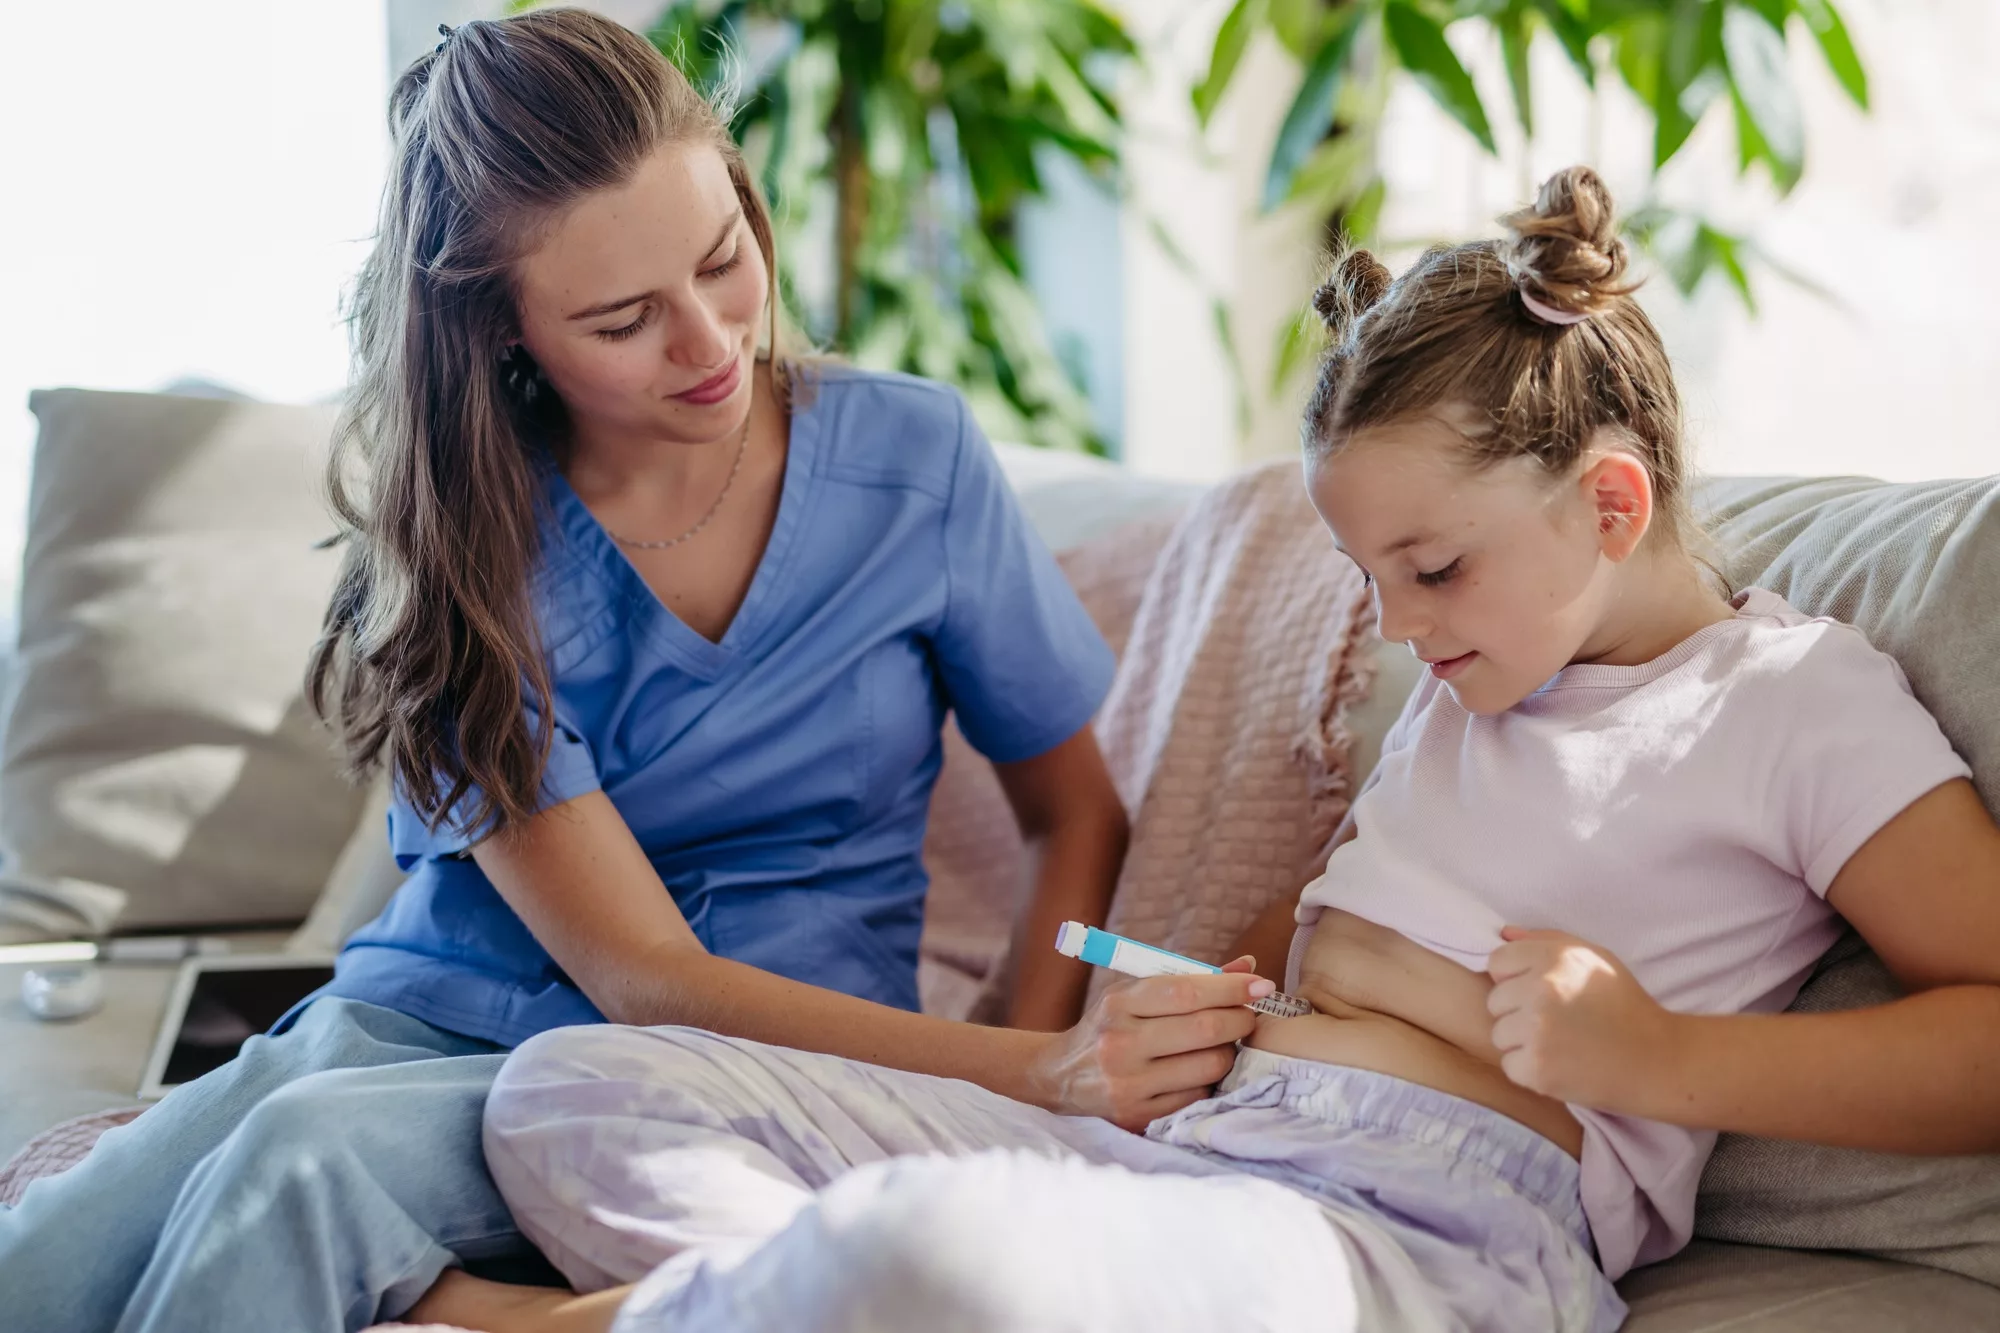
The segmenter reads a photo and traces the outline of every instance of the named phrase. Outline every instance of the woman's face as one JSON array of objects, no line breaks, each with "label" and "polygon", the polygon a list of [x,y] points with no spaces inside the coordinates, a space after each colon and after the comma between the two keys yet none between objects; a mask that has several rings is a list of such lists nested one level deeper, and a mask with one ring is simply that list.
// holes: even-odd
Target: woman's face
[{"label": "woman's face", "polygon": [[598,438],[695,444],[726,438],[740,428],[749,410],[755,354],[769,287],[769,274],[720,154],[706,143],[666,144],[641,163],[626,183],[587,195],[555,219],[540,245],[519,262],[514,273],[520,338],[568,409],[579,443]]}]

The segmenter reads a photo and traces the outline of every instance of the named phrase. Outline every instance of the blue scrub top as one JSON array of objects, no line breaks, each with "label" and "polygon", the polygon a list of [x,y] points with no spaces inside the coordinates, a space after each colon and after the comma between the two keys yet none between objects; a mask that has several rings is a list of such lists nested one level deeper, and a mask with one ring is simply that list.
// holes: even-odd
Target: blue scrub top
[{"label": "blue scrub top", "polygon": [[[533,599],[553,674],[556,734],[544,785],[544,808],[602,788],[627,823],[697,936],[709,951],[803,981],[905,1009],[918,1008],[916,969],[927,877],[919,856],[947,709],[976,749],[1001,764],[1040,755],[1084,728],[1108,690],[1114,659],[1047,550],[1026,524],[990,448],[956,391],[918,378],[821,367],[792,419],[786,472],[773,533],[742,605],[719,645],[692,631],[663,605],[558,473],[549,471],[549,517]],[[432,833],[400,798],[388,818],[393,851],[410,876],[381,915],[350,940],[325,991],[397,1009],[454,1032],[511,1046],[548,1027],[603,1021],[603,1015],[540,946],[465,851],[478,835],[454,820]]]}]

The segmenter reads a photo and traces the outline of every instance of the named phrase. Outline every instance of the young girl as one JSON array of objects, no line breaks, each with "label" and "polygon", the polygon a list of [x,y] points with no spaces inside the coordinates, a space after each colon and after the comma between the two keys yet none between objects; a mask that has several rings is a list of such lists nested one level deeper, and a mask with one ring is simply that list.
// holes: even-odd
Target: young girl
[{"label": "young girl", "polygon": [[[1333,335],[1306,427],[1308,486],[1336,544],[1372,578],[1382,632],[1429,663],[1326,868],[1300,898],[1289,981],[1319,1012],[1262,1024],[1212,1098],[1155,1121],[1136,1139],[1103,1122],[1054,1116],[965,1085],[684,1030],[595,1028],[537,1037],[510,1060],[486,1109],[488,1161],[523,1227],[590,1298],[558,1306],[579,1325],[625,1329],[1612,1329],[1624,1315],[1611,1281],[1687,1242],[1697,1182],[1718,1128],[1904,1152],[1974,1152],[2000,1147],[2000,836],[1966,780],[1968,772],[1892,663],[1847,626],[1803,616],[1766,590],[1725,594],[1694,549],[1674,387],[1658,335],[1631,296],[1608,195],[1592,173],[1572,168],[1508,223],[1511,239],[1431,251],[1397,282],[1364,251],[1345,256],[1316,302]],[[1780,1014],[1834,936],[1840,913],[1860,929],[1913,994],[1879,1009],[1822,1015]],[[1268,947],[1290,923],[1289,908],[1250,933]]]}]

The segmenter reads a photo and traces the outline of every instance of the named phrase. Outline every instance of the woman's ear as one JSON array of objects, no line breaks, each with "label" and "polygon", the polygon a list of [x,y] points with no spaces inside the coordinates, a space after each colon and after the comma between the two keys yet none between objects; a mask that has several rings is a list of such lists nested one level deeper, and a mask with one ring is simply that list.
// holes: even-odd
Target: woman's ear
[{"label": "woman's ear", "polygon": [[1651,476],[1644,464],[1607,429],[1601,429],[1586,450],[1586,465],[1579,480],[1582,498],[1595,519],[1595,534],[1604,556],[1615,563],[1624,562],[1638,549],[1652,521],[1654,502]]}]

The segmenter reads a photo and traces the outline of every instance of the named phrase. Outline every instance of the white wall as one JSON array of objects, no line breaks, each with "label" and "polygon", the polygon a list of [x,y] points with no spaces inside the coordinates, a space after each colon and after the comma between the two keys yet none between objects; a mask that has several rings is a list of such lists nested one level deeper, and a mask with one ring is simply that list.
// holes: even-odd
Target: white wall
[{"label": "white wall", "polygon": [[33,423],[25,403],[30,388],[55,385],[152,390],[181,377],[204,377],[274,401],[307,401],[333,393],[344,383],[348,354],[337,306],[372,231],[386,147],[382,0],[206,0],[194,5],[151,0],[10,6],[0,54],[0,118],[8,196],[0,215],[0,282],[7,317],[0,321],[0,602],[10,626],[16,599]]}]

